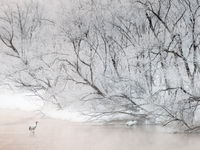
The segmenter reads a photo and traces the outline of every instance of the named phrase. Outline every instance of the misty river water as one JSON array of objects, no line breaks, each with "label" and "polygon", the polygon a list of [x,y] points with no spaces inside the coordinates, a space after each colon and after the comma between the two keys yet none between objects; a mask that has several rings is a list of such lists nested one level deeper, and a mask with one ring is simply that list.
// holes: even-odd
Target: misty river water
[{"label": "misty river water", "polygon": [[[66,121],[47,118],[48,117],[42,117],[34,113],[29,113],[15,110],[4,110],[0,109],[0,150],[200,150],[200,135],[184,134],[174,134],[160,130],[154,127],[127,127],[124,125],[97,125],[85,123],[74,123]],[[35,121],[39,121],[38,127],[36,131],[35,135],[29,134],[28,127],[30,123]]]}]

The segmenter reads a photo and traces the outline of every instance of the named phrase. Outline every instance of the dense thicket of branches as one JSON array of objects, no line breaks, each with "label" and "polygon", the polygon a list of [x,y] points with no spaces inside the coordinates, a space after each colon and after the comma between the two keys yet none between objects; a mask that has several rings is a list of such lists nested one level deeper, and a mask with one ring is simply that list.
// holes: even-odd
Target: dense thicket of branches
[{"label": "dense thicket of branches", "polygon": [[135,120],[149,120],[155,123],[161,122],[165,125],[172,123],[176,123],[188,130],[197,130],[199,121],[198,116],[200,96],[200,77],[199,73],[200,69],[200,55],[199,51],[200,39],[200,0],[193,0],[123,0],[125,1],[115,0],[98,1],[92,0],[86,0],[78,3],[74,2],[73,8],[69,11],[64,10],[60,13],[56,14],[56,19],[49,18],[45,12],[45,8],[33,1],[26,3],[17,5],[2,7],[0,15],[0,36],[3,54],[12,58],[16,62],[12,65],[6,64],[10,67],[4,74],[6,74],[6,83],[11,81],[17,86],[28,89],[45,101],[49,101],[57,105],[61,108],[68,104],[66,97],[71,88],[78,92],[74,95],[79,95],[80,101],[83,101],[85,105],[90,105],[91,115],[98,117],[106,115],[121,114],[131,115]]}]

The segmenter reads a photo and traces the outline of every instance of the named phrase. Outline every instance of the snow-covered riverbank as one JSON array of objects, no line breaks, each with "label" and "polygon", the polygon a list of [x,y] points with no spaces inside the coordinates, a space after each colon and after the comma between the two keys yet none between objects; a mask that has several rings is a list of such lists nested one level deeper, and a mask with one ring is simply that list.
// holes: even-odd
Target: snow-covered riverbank
[{"label": "snow-covered riverbank", "polygon": [[0,95],[0,108],[7,109],[15,109],[30,112],[35,111],[33,112],[38,112],[42,113],[46,116],[57,119],[67,120],[77,122],[82,122],[87,120],[88,118],[77,111],[74,110],[69,107],[61,110],[58,110],[54,105],[48,104],[44,104],[44,102],[43,101],[26,93],[22,94],[24,93],[18,94],[20,93],[10,92],[6,91],[5,93],[1,92]]},{"label": "snow-covered riverbank", "polygon": [[[5,90],[0,89],[0,109],[6,109],[19,110],[29,112],[38,112],[42,114],[47,117],[75,122],[85,122],[93,120],[95,122],[102,123],[105,121],[107,122],[115,120],[127,120],[131,119],[131,116],[129,116],[122,114],[116,114],[105,116],[94,118],[90,116],[85,114],[86,113],[82,111],[83,107],[81,106],[80,105],[80,101],[72,103],[62,109],[58,109],[57,106],[47,102],[43,101],[35,96],[34,96],[29,93],[24,93],[19,91]],[[87,110],[88,113],[90,109],[85,109],[83,110]]]}]

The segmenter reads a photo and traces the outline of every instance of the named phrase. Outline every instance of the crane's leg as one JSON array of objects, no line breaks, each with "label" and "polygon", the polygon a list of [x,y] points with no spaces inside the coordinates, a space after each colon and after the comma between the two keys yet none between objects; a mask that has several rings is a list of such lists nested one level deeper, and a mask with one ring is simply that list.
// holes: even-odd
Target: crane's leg
[{"label": "crane's leg", "polygon": [[34,131],[32,130],[30,130],[30,136],[33,136],[34,135]]}]

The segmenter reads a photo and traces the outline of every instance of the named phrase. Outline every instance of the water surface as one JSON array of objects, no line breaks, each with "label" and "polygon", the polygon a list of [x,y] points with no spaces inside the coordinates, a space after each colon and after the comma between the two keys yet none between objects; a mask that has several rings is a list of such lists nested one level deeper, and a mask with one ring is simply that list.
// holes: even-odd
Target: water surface
[{"label": "water surface", "polygon": [[[4,110],[0,109],[0,150],[200,150],[200,135],[173,134],[166,132],[161,131],[154,127],[147,127],[149,128],[141,127],[129,128],[123,125],[108,125],[106,126],[94,125],[83,123],[73,123],[66,121],[59,120],[47,118],[37,114],[33,113],[21,112],[23,111]],[[37,120],[39,121],[39,125],[36,131],[35,135],[30,134],[28,130],[29,124]]]}]

